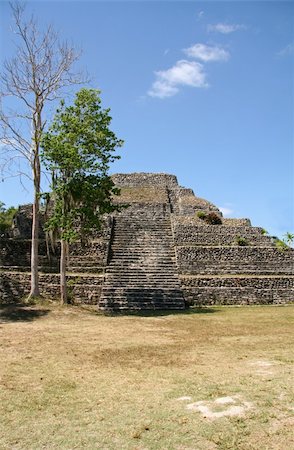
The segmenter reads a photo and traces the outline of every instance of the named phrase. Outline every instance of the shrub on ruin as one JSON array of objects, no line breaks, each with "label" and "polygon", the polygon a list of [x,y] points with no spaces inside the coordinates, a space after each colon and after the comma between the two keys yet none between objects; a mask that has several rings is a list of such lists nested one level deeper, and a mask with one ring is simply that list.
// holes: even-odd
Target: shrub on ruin
[{"label": "shrub on ruin", "polygon": [[222,224],[222,221],[219,215],[214,212],[205,213],[204,211],[198,211],[197,213],[197,217],[204,221],[208,224],[213,225]]},{"label": "shrub on ruin", "polygon": [[206,213],[205,222],[211,225],[217,225],[222,224],[222,221],[219,215],[214,212],[211,212],[207,214]]},{"label": "shrub on ruin", "polygon": [[237,245],[240,246],[247,246],[248,244],[248,242],[246,238],[239,236],[237,236],[235,240]]},{"label": "shrub on ruin", "polygon": [[206,218],[206,213],[202,211],[198,211],[197,213],[197,217],[203,220]]}]

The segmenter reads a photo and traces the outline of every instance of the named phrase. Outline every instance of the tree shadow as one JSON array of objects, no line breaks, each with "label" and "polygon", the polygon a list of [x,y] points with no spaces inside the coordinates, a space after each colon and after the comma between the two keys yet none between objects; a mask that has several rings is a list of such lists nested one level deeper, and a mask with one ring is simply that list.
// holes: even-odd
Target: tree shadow
[{"label": "tree shadow", "polygon": [[0,323],[17,322],[31,322],[37,319],[47,315],[50,311],[50,309],[36,309],[36,307],[29,306],[20,304],[16,304],[12,305],[10,304],[8,305],[0,305]]},{"label": "tree shadow", "polygon": [[175,310],[135,310],[125,311],[127,310],[117,311],[105,312],[103,314],[111,317],[124,316],[128,316],[151,317],[159,317],[176,315],[181,316],[188,315],[211,314],[220,312],[220,308],[213,308],[202,306],[204,307],[193,307],[182,310],[177,309]]}]

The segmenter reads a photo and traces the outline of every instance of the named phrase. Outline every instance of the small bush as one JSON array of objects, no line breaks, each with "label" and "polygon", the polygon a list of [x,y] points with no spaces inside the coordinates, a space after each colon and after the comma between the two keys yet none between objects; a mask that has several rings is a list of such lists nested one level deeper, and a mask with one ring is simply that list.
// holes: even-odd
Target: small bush
[{"label": "small bush", "polygon": [[222,221],[219,215],[214,212],[212,212],[206,213],[202,211],[198,211],[197,213],[197,217],[204,221],[208,224],[213,225],[222,224]]},{"label": "small bush", "polygon": [[276,240],[275,238],[275,242],[276,248],[280,251],[284,251],[289,249],[290,248],[284,241],[277,238]]},{"label": "small bush", "polygon": [[246,238],[239,236],[236,237],[236,242],[238,246],[247,246],[248,244],[248,240],[247,242]]},{"label": "small bush", "polygon": [[202,211],[198,211],[197,213],[197,217],[203,220],[206,218],[206,213]]},{"label": "small bush", "polygon": [[204,220],[209,224],[214,225],[222,224],[222,221],[219,215],[213,212],[211,212],[207,214]]},{"label": "small bush", "polygon": [[284,238],[283,239],[279,239],[279,238],[275,236],[271,236],[271,239],[272,241],[275,245],[277,249],[281,251],[285,251],[291,249],[292,247],[294,236],[292,233],[287,232],[284,236]]}]

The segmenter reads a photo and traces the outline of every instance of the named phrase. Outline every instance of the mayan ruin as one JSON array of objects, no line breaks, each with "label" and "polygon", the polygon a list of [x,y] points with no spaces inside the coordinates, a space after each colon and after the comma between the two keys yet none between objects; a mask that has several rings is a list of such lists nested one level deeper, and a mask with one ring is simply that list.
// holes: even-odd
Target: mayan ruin
[{"label": "mayan ruin", "polygon": [[[188,306],[211,305],[285,304],[293,300],[294,262],[294,249],[279,250],[271,237],[265,234],[261,227],[252,227],[249,219],[224,219],[219,209],[208,201],[197,197],[191,189],[179,186],[176,176],[158,173],[132,173],[128,174],[117,174],[112,177],[115,183],[121,190],[121,195],[114,201],[129,206],[118,213],[104,217],[103,227],[85,247],[75,243],[70,249],[68,279],[72,303],[97,305],[99,309],[108,311],[129,310],[183,309]],[[0,290],[2,303],[9,303],[28,294],[30,283],[30,228],[31,205],[27,205],[19,208],[10,237],[0,238],[1,251],[0,255],[1,275]],[[42,295],[57,299],[59,292],[58,249],[48,260],[44,233],[40,232],[40,283]]]}]

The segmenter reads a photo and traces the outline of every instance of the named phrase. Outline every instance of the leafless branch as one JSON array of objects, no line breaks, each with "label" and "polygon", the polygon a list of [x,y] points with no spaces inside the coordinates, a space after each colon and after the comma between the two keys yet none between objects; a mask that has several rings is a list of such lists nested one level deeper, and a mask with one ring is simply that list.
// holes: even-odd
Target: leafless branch
[{"label": "leafless branch", "polygon": [[[15,169],[14,176],[25,176],[20,161],[25,158],[32,173],[32,178],[34,186],[34,201],[32,235],[32,280],[31,295],[39,295],[37,270],[38,264],[38,224],[39,196],[41,188],[41,175],[40,148],[42,136],[46,123],[44,116],[44,110],[48,104],[60,96],[62,89],[75,84],[84,83],[88,81],[79,74],[75,76],[71,71],[74,64],[80,57],[80,53],[72,46],[66,42],[62,43],[51,25],[41,32],[35,17],[25,18],[25,5],[14,1],[10,4],[14,21],[14,32],[16,37],[15,54],[11,59],[5,61],[0,76],[0,168],[2,172],[13,174],[13,165]],[[12,111],[8,108],[11,97],[18,104],[16,111]]]}]

